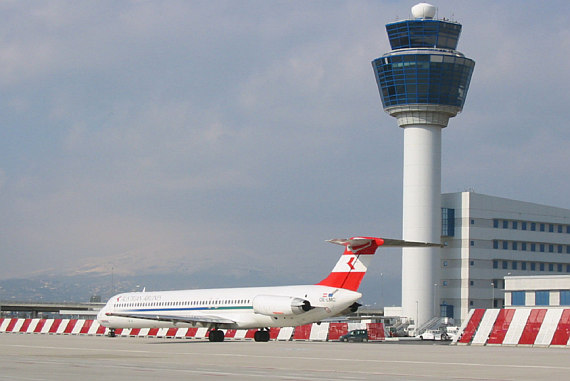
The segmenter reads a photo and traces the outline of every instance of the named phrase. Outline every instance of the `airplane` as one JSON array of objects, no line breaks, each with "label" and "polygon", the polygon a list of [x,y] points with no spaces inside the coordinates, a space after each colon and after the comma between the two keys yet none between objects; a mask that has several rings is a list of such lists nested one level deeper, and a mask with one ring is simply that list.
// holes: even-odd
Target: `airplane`
[{"label": "airplane", "polygon": [[345,247],[344,252],[329,275],[317,284],[288,286],[231,288],[149,292],[145,290],[138,292],[123,293],[113,296],[99,312],[96,318],[101,325],[109,328],[109,336],[115,336],[115,328],[162,328],[207,327],[209,332],[208,337],[210,342],[222,342],[224,338],[224,329],[257,329],[253,339],[258,342],[268,342],[270,337],[269,332],[270,327],[291,327],[318,322],[324,319],[340,316],[356,311],[360,305],[357,301],[363,296],[357,290],[378,247],[442,247],[438,244],[371,237],[353,237],[348,239],[333,239],[327,241]]}]

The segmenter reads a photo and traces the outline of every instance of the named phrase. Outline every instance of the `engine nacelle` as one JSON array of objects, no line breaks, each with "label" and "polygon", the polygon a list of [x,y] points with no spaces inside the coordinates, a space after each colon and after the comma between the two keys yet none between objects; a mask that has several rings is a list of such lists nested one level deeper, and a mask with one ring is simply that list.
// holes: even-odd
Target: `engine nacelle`
[{"label": "engine nacelle", "polygon": [[344,316],[353,313],[357,312],[357,311],[361,305],[362,307],[362,305],[356,302],[354,303],[344,310],[334,316]]},{"label": "engine nacelle", "polygon": [[253,309],[255,313],[270,316],[288,316],[297,315],[308,311],[313,308],[308,300],[301,299],[301,298],[285,296],[265,295],[259,295],[253,298]]}]

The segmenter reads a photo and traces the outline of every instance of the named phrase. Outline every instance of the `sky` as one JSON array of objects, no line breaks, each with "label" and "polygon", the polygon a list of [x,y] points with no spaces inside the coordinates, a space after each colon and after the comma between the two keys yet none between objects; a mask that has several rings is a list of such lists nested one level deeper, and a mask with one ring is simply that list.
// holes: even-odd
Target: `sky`
[{"label": "sky", "polygon": [[[342,251],[324,240],[361,235],[401,238],[403,132],[383,110],[370,62],[390,50],[384,24],[410,16],[411,1],[273,1],[0,1],[0,194],[0,279],[25,276],[50,269],[64,272],[89,265],[115,269],[172,266],[190,273],[214,266],[222,278],[226,270],[246,274],[250,268],[270,275],[277,285],[295,278],[311,284],[321,279],[331,270]],[[570,5],[568,1],[455,1],[437,0],[438,16],[451,18],[463,24],[458,50],[477,62],[464,108],[443,132],[442,192],[468,191],[569,208],[570,78],[570,25],[567,21]],[[398,249],[387,249],[372,263],[367,287],[385,289],[379,297],[392,303],[400,291],[401,256]]]}]

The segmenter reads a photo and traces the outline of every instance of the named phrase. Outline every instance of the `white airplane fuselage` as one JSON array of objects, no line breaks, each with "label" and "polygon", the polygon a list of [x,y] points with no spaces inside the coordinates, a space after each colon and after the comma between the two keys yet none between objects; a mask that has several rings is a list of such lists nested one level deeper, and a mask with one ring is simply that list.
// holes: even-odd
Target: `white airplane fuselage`
[{"label": "white airplane fuselage", "polygon": [[[317,285],[300,285],[298,286],[263,287],[233,288],[124,293],[113,296],[98,314],[97,319],[102,325],[111,328],[156,328],[185,327],[214,327],[226,329],[243,329],[296,326],[320,321],[343,313],[363,295],[359,292],[333,287]],[[184,318],[197,318],[198,322],[166,321],[151,320],[153,316],[166,316]],[[292,300],[305,301],[311,306],[308,311],[290,309]],[[209,315],[219,319],[227,319],[228,322],[207,323]],[[130,316],[116,316],[115,314],[133,315],[137,316],[144,315],[149,318],[138,318]]]}]

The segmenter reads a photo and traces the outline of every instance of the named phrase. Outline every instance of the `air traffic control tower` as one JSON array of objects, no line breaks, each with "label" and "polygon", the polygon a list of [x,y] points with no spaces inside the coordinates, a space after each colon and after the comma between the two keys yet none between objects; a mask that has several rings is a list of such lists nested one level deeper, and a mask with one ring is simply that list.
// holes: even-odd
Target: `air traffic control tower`
[{"label": "air traffic control tower", "polygon": [[[413,19],[387,23],[386,28],[392,50],[372,62],[384,110],[398,120],[398,125],[404,129],[403,220],[403,239],[426,242],[441,242],[441,131],[447,126],[449,118],[456,116],[463,108],[475,62],[456,50],[461,30],[461,24],[436,17],[436,7],[425,2],[412,7]],[[428,248],[404,248],[402,254],[402,314],[415,322],[417,328],[439,314],[439,308],[436,297],[440,263],[440,247]]]}]

